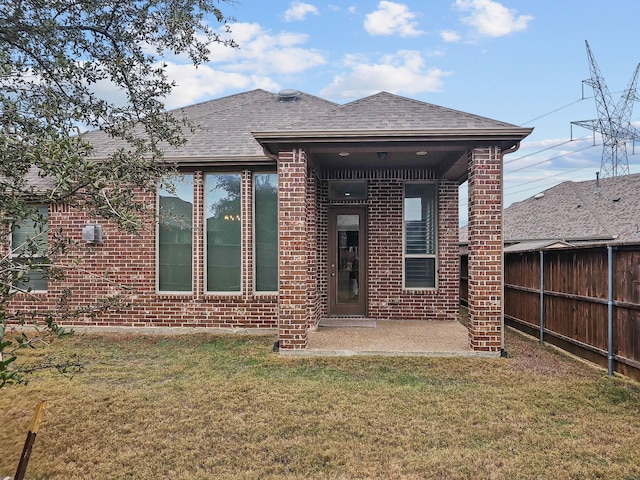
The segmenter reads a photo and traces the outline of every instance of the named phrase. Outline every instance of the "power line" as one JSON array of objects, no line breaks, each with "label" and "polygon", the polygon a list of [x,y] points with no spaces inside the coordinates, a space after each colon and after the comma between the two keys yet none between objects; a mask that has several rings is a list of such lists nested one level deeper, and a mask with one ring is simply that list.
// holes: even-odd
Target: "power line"
[{"label": "power line", "polygon": [[503,166],[525,158],[553,149],[575,141],[585,140],[592,137],[589,135],[578,139],[571,139],[560,143],[525,155],[503,162]]},{"label": "power line", "polygon": [[503,166],[514,162],[543,152],[549,150],[553,149],[571,142],[573,140],[569,140],[559,144],[551,146],[535,152],[530,153],[526,155],[519,157],[503,162]]},{"label": "power line", "polygon": [[592,97],[583,97],[585,98],[581,98],[563,106],[557,108],[551,111],[534,118],[525,122],[520,124],[519,126],[523,126],[545,117],[552,114],[569,107],[575,104]]},{"label": "power line", "polygon": [[[552,114],[569,107],[584,100],[590,99],[595,97],[591,96],[585,97],[579,99],[557,108],[550,111],[532,119],[522,123],[518,126],[523,126],[545,117]],[[624,91],[622,90],[618,91],[612,92],[614,94],[621,93]]]},{"label": "power line", "polygon": [[[577,150],[570,152],[565,153],[554,157],[548,158],[538,162],[507,172],[505,173],[513,173],[535,166],[560,158],[571,155],[595,146],[597,146],[593,144],[587,146]],[[523,158],[525,157],[520,157]]]},{"label": "power line", "polygon": [[[533,183],[542,182],[547,180],[553,178],[577,171],[586,169],[592,167],[581,167],[574,169],[561,172],[553,175],[547,176],[533,180],[531,180],[513,185],[504,188],[505,191],[508,190],[526,185],[532,184]],[[527,189],[520,191],[525,191],[529,189]],[[519,192],[514,193],[520,193]]]}]

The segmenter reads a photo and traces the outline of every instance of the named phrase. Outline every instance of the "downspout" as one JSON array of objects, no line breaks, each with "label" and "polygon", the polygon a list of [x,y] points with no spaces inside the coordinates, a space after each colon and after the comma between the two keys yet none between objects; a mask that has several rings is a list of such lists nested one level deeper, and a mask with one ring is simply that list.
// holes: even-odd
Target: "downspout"
[{"label": "downspout", "polygon": [[504,309],[505,284],[504,277],[504,266],[505,262],[504,255],[504,214],[503,216],[504,208],[504,181],[503,179],[504,175],[503,170],[504,160],[504,156],[508,154],[513,153],[518,150],[520,146],[520,142],[518,142],[511,147],[505,150],[502,150],[500,155],[501,161],[501,202],[500,206],[501,214],[501,237],[500,241],[501,247],[501,319],[502,326],[501,331],[501,357],[507,357],[508,355],[504,347],[505,343]]}]

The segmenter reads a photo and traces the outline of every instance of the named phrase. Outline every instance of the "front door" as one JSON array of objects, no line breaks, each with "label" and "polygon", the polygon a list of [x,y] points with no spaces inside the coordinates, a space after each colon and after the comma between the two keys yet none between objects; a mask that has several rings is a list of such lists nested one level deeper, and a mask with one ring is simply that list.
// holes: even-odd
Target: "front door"
[{"label": "front door", "polygon": [[329,311],[330,315],[341,316],[365,316],[367,308],[366,297],[367,264],[366,259],[366,207],[334,207],[329,209],[328,216],[328,228],[329,238],[328,259]]}]

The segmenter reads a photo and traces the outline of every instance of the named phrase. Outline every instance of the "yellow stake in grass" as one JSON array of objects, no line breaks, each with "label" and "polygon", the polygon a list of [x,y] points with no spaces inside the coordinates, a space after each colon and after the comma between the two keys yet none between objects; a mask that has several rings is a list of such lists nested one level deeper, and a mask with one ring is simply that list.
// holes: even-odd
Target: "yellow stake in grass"
[{"label": "yellow stake in grass", "polygon": [[26,472],[27,466],[35,440],[39,426],[42,420],[44,410],[46,403],[45,399],[38,402],[25,442],[23,450],[18,466],[14,479],[15,480],[23,480]]}]

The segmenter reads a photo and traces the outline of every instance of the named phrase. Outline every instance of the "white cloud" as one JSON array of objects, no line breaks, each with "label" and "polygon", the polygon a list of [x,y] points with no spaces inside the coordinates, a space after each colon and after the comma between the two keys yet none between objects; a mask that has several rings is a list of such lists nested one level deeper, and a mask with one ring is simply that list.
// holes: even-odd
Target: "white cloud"
[{"label": "white cloud", "polygon": [[448,30],[444,30],[439,33],[444,42],[453,43],[460,41],[461,37],[457,32]]},{"label": "white cloud", "polygon": [[286,10],[284,15],[285,21],[289,22],[294,21],[303,21],[308,14],[318,14],[318,9],[313,5],[301,2],[302,1],[295,1],[290,4],[290,8]]},{"label": "white cloud", "polygon": [[353,55],[345,57],[345,64],[349,71],[345,74],[336,76],[331,84],[319,93],[326,98],[357,98],[373,94],[380,91],[386,91],[398,94],[411,95],[423,92],[435,92],[441,89],[444,78],[452,73],[435,68],[427,68],[420,51],[402,50],[392,55],[386,55],[377,62],[371,63],[365,57]]},{"label": "white cloud", "polygon": [[365,30],[372,35],[390,35],[397,34],[403,37],[416,36],[424,33],[417,29],[417,22],[414,21],[416,14],[410,11],[406,5],[398,3],[383,0],[378,5],[378,10],[366,15],[364,25]]},{"label": "white cloud", "polygon": [[188,105],[219,95],[229,89],[236,90],[249,88],[252,84],[251,77],[236,73],[232,73],[216,70],[209,65],[204,65],[197,68],[189,64],[183,64],[167,63],[166,69],[168,77],[176,82],[176,86],[169,97],[165,101],[166,108],[170,109]]},{"label": "white cloud", "polygon": [[508,35],[515,32],[525,30],[534,17],[529,15],[518,15],[516,11],[508,8],[498,2],[491,0],[456,0],[455,4],[461,11],[470,13],[468,16],[463,17],[463,21],[475,28],[478,33],[483,36],[494,37],[500,37]]},{"label": "white cloud", "polygon": [[237,23],[232,25],[232,36],[241,47],[233,49],[216,44],[211,46],[210,62],[195,68],[187,59],[180,56],[165,60],[168,78],[176,82],[177,86],[165,101],[166,108],[174,108],[191,104],[224,94],[228,92],[260,88],[271,91],[277,91],[282,88],[278,81],[291,81],[291,76],[299,74],[306,70],[327,63],[324,55],[317,50],[303,48],[309,37],[305,34],[292,32],[282,32],[274,34],[255,23]]},{"label": "white cloud", "polygon": [[298,73],[316,66],[325,64],[326,60],[323,54],[317,50],[303,48],[302,46],[308,39],[308,35],[300,33],[284,32],[272,34],[257,24],[238,23],[232,26],[234,37],[240,46],[236,49],[214,47],[210,60],[215,63],[225,63],[227,69],[240,72],[249,72],[264,75],[273,73],[284,74]]}]

